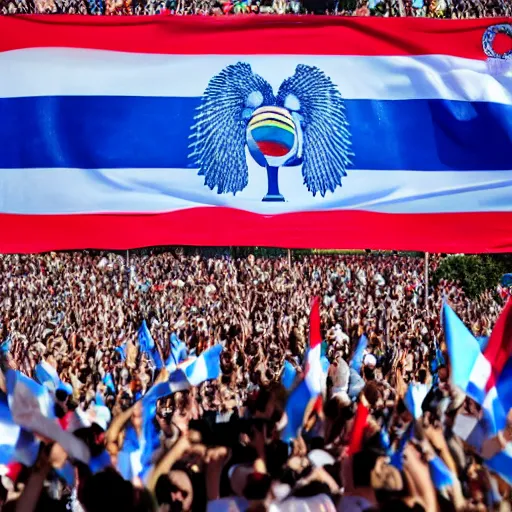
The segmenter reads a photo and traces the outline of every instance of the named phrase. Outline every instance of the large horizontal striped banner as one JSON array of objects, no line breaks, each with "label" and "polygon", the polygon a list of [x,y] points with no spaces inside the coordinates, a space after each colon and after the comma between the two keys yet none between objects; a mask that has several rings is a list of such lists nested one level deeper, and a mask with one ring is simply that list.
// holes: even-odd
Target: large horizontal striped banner
[{"label": "large horizontal striped banner", "polygon": [[0,17],[0,252],[24,252],[80,248],[128,248],[152,245],[259,245],[289,247],[398,249],[443,252],[512,251],[512,19],[495,19],[462,21],[325,17],[139,17]]}]

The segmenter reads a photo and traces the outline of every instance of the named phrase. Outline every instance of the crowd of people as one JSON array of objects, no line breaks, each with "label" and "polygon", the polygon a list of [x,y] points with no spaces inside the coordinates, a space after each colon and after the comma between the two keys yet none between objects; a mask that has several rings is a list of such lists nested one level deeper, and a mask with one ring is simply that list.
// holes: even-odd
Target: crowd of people
[{"label": "crowd of people", "polygon": [[512,3],[508,0],[0,0],[0,14],[24,14],[33,13],[56,14],[54,13],[105,15],[154,15],[158,14],[195,15],[267,14],[325,14],[351,16],[423,16],[442,18],[468,18],[512,16]]},{"label": "crowd of people", "polygon": [[[1,510],[148,511],[328,510],[361,511],[510,510],[512,487],[488,471],[479,453],[468,448],[452,430],[456,415],[475,405],[450,384],[449,365],[440,317],[441,302],[446,299],[476,337],[488,337],[504,304],[491,290],[476,300],[468,300],[458,283],[442,281],[425,291],[423,258],[395,255],[304,255],[290,262],[285,258],[247,258],[187,256],[178,250],[123,254],[82,252],[35,255],[0,255],[0,301],[2,370],[6,374],[15,371],[37,378],[37,367],[43,362],[55,369],[64,386],[51,392],[61,428],[75,432],[103,462],[99,469],[73,459],[59,443],[43,440],[34,465],[3,466],[0,490]],[[159,398],[151,424],[157,434],[146,473],[138,466],[150,440],[145,438],[144,399],[159,383],[167,382],[173,370],[167,365],[177,342],[185,352],[185,363],[221,345],[219,377]],[[323,360],[327,361],[322,399],[307,411],[303,428],[291,439],[285,439],[287,400],[307,365],[312,298],[320,299]],[[419,383],[430,388],[419,417],[408,408],[406,396],[410,383]],[[166,367],[161,369],[141,344],[139,330],[144,320]],[[362,333],[369,341],[358,365],[351,364]],[[71,418],[88,416],[87,425],[73,431]],[[292,385],[285,382],[288,369],[295,371]],[[434,256],[430,263],[432,272],[440,260]],[[73,462],[71,477],[62,473]],[[440,471],[446,477],[442,486],[437,476]],[[361,403],[369,416],[361,419]],[[511,434],[512,417],[504,435]]]}]

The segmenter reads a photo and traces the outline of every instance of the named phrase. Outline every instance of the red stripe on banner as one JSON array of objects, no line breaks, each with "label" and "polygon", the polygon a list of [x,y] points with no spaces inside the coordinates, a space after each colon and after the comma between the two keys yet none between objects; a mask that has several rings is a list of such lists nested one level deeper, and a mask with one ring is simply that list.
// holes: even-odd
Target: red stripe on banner
[{"label": "red stripe on banner", "polygon": [[456,253],[512,252],[512,212],[495,213],[391,214],[360,211],[330,211],[306,212],[266,216],[223,207],[200,207],[159,214],[22,215],[0,214],[0,253],[24,253],[71,249],[124,249],[163,245],[232,246],[262,246],[292,248],[409,250]]},{"label": "red stripe on banner", "polygon": [[[39,47],[64,47],[107,50],[140,53],[181,54],[261,55],[265,54],[394,56],[441,54],[482,60],[487,59],[482,49],[482,38],[487,27],[503,23],[511,23],[512,19],[443,20],[415,18],[369,18],[321,16],[229,16],[223,17],[179,16],[112,16],[34,15],[32,16],[0,16],[0,51]],[[500,35],[499,50],[512,49],[512,38]]]}]

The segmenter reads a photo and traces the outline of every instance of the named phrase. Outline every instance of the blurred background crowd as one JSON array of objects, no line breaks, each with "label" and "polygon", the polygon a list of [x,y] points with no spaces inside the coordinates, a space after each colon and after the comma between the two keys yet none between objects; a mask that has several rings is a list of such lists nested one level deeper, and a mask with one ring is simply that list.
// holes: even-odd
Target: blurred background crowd
[{"label": "blurred background crowd", "polygon": [[154,15],[158,14],[197,15],[225,15],[258,13],[263,14],[326,14],[352,16],[414,16],[446,18],[468,18],[512,16],[512,2],[508,0],[0,0],[0,14],[54,13],[108,15]]},{"label": "blurred background crowd", "polygon": [[[471,448],[453,430],[459,414],[479,414],[477,406],[452,386],[440,311],[444,298],[478,339],[487,339],[502,309],[505,296],[482,288],[470,288],[469,296],[459,281],[437,278],[426,290],[424,258],[392,254],[304,255],[295,258],[186,254],[179,250],[123,254],[82,252],[33,255],[0,255],[0,308],[3,375],[15,370],[37,379],[37,365],[45,361],[66,385],[53,390],[55,410],[63,429],[74,432],[102,462],[101,467],[81,464],[56,443],[42,443],[36,463],[1,466],[0,510],[159,511],[363,511],[510,510],[512,488],[486,468],[480,452]],[[147,435],[144,413],[147,393],[169,378],[168,369],[157,370],[138,333],[144,319],[164,362],[184,350],[183,359],[208,353],[213,347],[222,347],[219,377],[159,399],[150,422],[156,438]],[[319,297],[323,361],[327,361],[324,399],[309,411],[301,434],[289,442],[283,438],[289,389],[304,370],[310,335],[310,310],[313,297]],[[419,414],[410,407],[410,385],[425,389]],[[141,474],[140,462],[151,440],[149,474]],[[431,257],[430,272],[458,259]],[[72,429],[73,418],[88,416],[90,426]],[[511,415],[501,440],[512,441]],[[362,353],[359,349],[362,333],[369,340]]]}]

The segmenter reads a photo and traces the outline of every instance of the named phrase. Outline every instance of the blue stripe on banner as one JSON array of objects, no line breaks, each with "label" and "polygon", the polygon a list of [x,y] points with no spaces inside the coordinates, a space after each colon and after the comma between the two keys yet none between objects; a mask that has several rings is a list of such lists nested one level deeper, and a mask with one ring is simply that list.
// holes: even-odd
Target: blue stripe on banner
[{"label": "blue stripe on banner", "polygon": [[[144,97],[59,96],[51,97],[0,98],[0,168],[180,168],[193,167],[188,158],[189,136],[195,109],[199,105],[200,98],[168,97]],[[512,106],[485,102],[468,102],[441,100],[345,100],[355,155],[352,168],[370,170],[510,170],[512,166]]]}]

